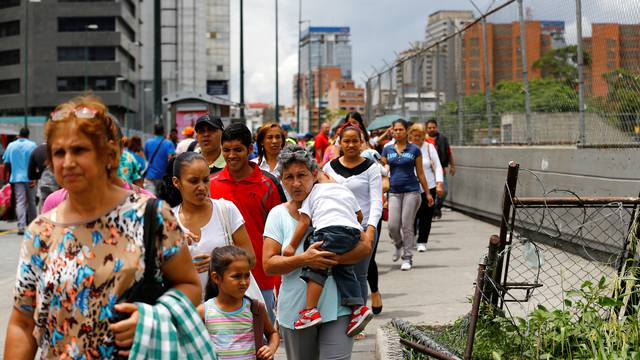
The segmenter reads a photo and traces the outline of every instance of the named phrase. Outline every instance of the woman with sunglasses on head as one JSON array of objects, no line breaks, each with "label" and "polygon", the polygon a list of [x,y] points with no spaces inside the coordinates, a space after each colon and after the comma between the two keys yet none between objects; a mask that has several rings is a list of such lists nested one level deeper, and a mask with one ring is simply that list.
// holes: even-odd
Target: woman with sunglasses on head
[{"label": "woman with sunglasses on head", "polygon": [[[118,167],[118,176],[113,176],[111,179],[114,185],[118,186],[131,191],[148,196],[155,199],[155,195],[141,187],[139,182],[135,183],[126,180],[121,173],[122,161],[126,159],[125,154],[132,155],[126,151],[124,142],[119,140],[117,144],[121,145],[119,150],[120,156],[120,163]],[[68,192],[66,188],[61,188],[56,191],[48,195],[44,200],[41,213],[46,213],[60,204],[68,197]],[[122,131],[117,122],[114,123],[117,129],[116,135],[117,140],[122,138]],[[91,112],[87,112],[89,115]]]},{"label": "woman with sunglasses on head", "polygon": [[[40,216],[30,224],[23,240],[15,290],[14,305],[9,321],[4,355],[8,359],[33,359],[39,350],[41,358],[59,358],[112,359],[118,355],[125,355],[132,344],[139,315],[135,304],[118,303],[122,295],[144,276],[144,232],[142,223],[149,197],[126,190],[113,184],[119,158],[117,130],[114,119],[109,116],[103,103],[94,97],[80,97],[58,106],[46,125],[45,136],[49,163],[59,184],[68,190],[68,196],[58,207]],[[194,304],[199,304],[201,297],[200,281],[195,270],[181,232],[171,211],[163,202],[158,202],[155,209],[159,225],[157,236],[157,252],[153,253],[158,269],[153,279],[179,291]],[[128,319],[116,322],[115,316],[119,312]]]}]

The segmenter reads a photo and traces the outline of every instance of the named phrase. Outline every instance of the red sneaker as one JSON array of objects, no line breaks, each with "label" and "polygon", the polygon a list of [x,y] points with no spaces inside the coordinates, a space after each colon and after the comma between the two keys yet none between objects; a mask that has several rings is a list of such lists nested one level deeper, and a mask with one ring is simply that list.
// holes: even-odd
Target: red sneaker
[{"label": "red sneaker", "polygon": [[299,316],[298,320],[294,324],[294,329],[298,330],[307,328],[315,325],[321,323],[322,320],[321,315],[317,308],[313,308],[309,309],[304,309],[299,312]]},{"label": "red sneaker", "polygon": [[347,336],[352,337],[363,331],[366,326],[373,318],[373,314],[367,306],[363,305],[355,308],[351,316],[351,319],[346,332]]}]

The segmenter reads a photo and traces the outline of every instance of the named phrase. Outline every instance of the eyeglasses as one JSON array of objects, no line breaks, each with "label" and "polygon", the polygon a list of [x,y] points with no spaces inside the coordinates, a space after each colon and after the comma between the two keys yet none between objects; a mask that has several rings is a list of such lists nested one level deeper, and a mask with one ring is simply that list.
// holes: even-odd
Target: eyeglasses
[{"label": "eyeglasses", "polygon": [[50,118],[53,121],[59,121],[63,120],[67,118],[72,114],[77,118],[82,119],[91,119],[95,117],[98,112],[99,111],[85,106],[81,106],[71,109],[64,108],[51,113]]}]

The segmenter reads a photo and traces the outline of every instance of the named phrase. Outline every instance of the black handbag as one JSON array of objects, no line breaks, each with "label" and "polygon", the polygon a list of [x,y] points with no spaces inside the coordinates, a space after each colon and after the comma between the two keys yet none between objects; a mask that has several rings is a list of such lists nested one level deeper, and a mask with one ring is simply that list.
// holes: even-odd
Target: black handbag
[{"label": "black handbag", "polygon": [[[144,254],[145,268],[143,277],[125,292],[119,299],[118,303],[131,303],[140,302],[152,305],[156,303],[157,299],[168,290],[164,282],[156,282],[155,275],[157,268],[156,260],[157,254],[157,244],[158,234],[161,226],[157,220],[157,208],[158,200],[152,198],[147,201],[145,209],[143,226],[144,230],[144,246],[145,250]],[[116,313],[112,322],[116,322],[127,318],[128,314]]]}]

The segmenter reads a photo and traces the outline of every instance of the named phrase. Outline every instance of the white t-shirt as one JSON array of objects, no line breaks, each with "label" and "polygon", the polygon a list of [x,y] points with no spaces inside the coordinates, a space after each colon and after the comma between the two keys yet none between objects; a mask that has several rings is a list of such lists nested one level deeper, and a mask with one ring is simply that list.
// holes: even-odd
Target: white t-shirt
[{"label": "white t-shirt", "polygon": [[[226,245],[224,227],[222,223],[222,219],[219,219],[218,213],[215,202],[211,199],[213,206],[211,216],[208,223],[201,228],[201,236],[199,242],[189,245],[189,250],[192,256],[203,254],[210,255],[213,249]],[[222,201],[226,204],[229,214],[230,227],[233,232],[237,231],[245,222],[237,207],[232,202],[222,199],[215,201]],[[172,209],[175,215],[178,224],[184,232],[188,230],[180,221],[180,214],[181,204]],[[202,283],[203,291],[208,279],[208,274],[205,272],[199,274]]]},{"label": "white t-shirt", "polygon": [[[431,144],[425,141],[421,148],[423,168],[426,178],[429,189],[436,188],[436,182],[443,182],[443,170],[441,166],[438,154],[436,148]],[[431,161],[433,162],[435,170],[435,174],[431,166]],[[420,190],[423,192],[425,191],[422,189]]]},{"label": "white t-shirt", "polygon": [[361,209],[354,195],[346,186],[335,183],[316,183],[311,192],[303,202],[299,212],[308,215],[311,219],[313,227],[318,230],[331,226],[345,226],[355,228],[359,230],[362,229],[357,220],[357,212]]},{"label": "white t-shirt", "polygon": [[176,149],[176,155],[179,155],[187,151],[190,145],[195,141],[197,141],[193,138],[187,138],[182,140],[177,144]]}]

